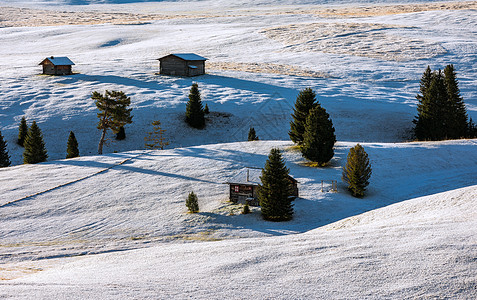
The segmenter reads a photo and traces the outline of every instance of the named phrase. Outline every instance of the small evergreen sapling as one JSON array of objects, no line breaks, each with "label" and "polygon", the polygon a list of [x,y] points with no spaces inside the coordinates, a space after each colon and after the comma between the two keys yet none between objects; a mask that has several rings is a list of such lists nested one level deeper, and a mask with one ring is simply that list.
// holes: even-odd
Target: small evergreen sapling
[{"label": "small evergreen sapling", "polygon": [[79,154],[78,143],[73,132],[71,130],[70,132],[67,143],[67,154],[66,158],[72,158],[79,157]]},{"label": "small evergreen sapling", "polygon": [[204,110],[202,104],[201,98],[197,83],[193,83],[190,90],[189,96],[189,100],[186,107],[186,121],[188,125],[194,128],[199,129],[204,128],[205,124]]},{"label": "small evergreen sapling", "polygon": [[348,189],[354,197],[363,197],[367,186],[369,185],[369,180],[371,176],[372,172],[371,166],[369,160],[368,155],[360,144],[357,144],[355,147],[351,148],[348,154],[347,159],[347,163],[343,169],[342,176],[342,180],[348,185]]},{"label": "small evergreen sapling", "polygon": [[329,115],[321,105],[318,105],[310,111],[306,121],[303,144],[301,150],[303,157],[317,163],[321,166],[325,165],[326,163],[330,161],[334,154],[334,145],[336,141],[335,130]]},{"label": "small evergreen sapling", "polygon": [[256,134],[256,132],[254,128],[252,126],[249,130],[248,135],[248,141],[254,141],[259,140],[259,138]]},{"label": "small evergreen sapling", "polygon": [[210,113],[208,105],[206,104],[204,108],[204,114],[209,114]]},{"label": "small evergreen sapling", "polygon": [[20,146],[24,147],[24,142],[26,138],[28,131],[28,126],[26,120],[27,119],[23,116],[20,122],[19,129],[18,139],[17,142]]},{"label": "small evergreen sapling", "polygon": [[251,213],[250,208],[248,203],[244,205],[243,209],[242,214],[247,214]]},{"label": "small evergreen sapling", "polygon": [[148,132],[148,137],[147,135],[144,139],[145,141],[145,145],[146,149],[158,149],[163,150],[165,146],[169,145],[169,142],[167,142],[164,136],[165,130],[161,128],[161,122],[158,120],[152,122],[153,127],[153,131],[152,132]]},{"label": "small evergreen sapling", "polygon": [[288,177],[289,175],[289,170],[286,166],[279,149],[273,148],[270,152],[264,168],[260,177],[261,181],[261,185],[258,191],[258,198],[260,203],[262,216],[265,220],[276,221],[286,221],[292,219],[293,213],[293,207],[291,195],[292,195],[292,186]]},{"label": "small evergreen sapling", "polygon": [[44,142],[42,132],[34,120],[30,127],[26,138],[24,144],[23,160],[25,164],[34,164],[46,161],[48,157]]},{"label": "small evergreen sapling", "polygon": [[0,168],[5,167],[7,167],[11,165],[10,157],[8,154],[7,146],[7,142],[5,141],[3,136],[0,131]]},{"label": "small evergreen sapling", "polygon": [[120,128],[119,126],[119,130],[116,135],[115,139],[118,140],[124,140],[126,138],[126,134],[125,131],[124,126],[121,126]]},{"label": "small evergreen sapling", "polygon": [[197,195],[192,191],[193,192],[190,192],[187,199],[186,200],[186,205],[190,213],[195,213],[199,212],[199,208],[198,199]]}]

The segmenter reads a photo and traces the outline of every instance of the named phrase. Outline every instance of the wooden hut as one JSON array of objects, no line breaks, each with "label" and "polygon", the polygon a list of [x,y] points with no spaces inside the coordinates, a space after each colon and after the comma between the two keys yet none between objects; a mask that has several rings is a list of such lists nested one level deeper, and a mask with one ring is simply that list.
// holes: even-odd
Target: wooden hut
[{"label": "wooden hut", "polygon": [[205,62],[207,59],[201,56],[191,53],[175,53],[159,58],[160,64],[160,74],[178,76],[196,76],[205,74]]},{"label": "wooden hut", "polygon": [[72,65],[74,65],[74,63],[67,57],[58,57],[50,56],[52,57],[45,58],[39,65],[43,65],[43,74],[52,75],[71,75],[72,73]]},{"label": "wooden hut", "polygon": [[[229,201],[236,203],[249,203],[250,205],[257,206],[259,205],[258,196],[258,190],[260,187],[261,182],[260,178],[262,170],[257,168],[244,168],[238,172],[235,176],[231,178],[225,183],[229,185]],[[292,176],[288,176],[291,183],[293,187],[293,191],[291,197],[298,197],[298,182]]]}]

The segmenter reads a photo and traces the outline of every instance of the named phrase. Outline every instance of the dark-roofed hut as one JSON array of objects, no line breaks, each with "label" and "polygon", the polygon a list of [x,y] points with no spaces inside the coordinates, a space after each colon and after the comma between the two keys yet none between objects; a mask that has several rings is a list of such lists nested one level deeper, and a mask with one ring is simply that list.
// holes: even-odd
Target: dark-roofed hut
[{"label": "dark-roofed hut", "polygon": [[[229,185],[229,194],[230,192],[229,201],[236,203],[249,203],[250,205],[257,206],[259,205],[258,196],[258,189],[260,188],[261,180],[260,178],[262,170],[257,168],[244,168],[238,172],[235,176],[231,178],[225,183]],[[289,179],[292,184],[293,188],[292,197],[298,197],[298,182],[293,177],[289,176]]]},{"label": "dark-roofed hut", "polygon": [[71,66],[75,64],[67,57],[58,57],[50,56],[52,57],[45,58],[39,65],[43,65],[43,74],[52,75],[71,75],[72,73],[72,68]]},{"label": "dark-roofed hut", "polygon": [[201,56],[191,53],[175,53],[159,58],[160,64],[160,74],[178,76],[196,76],[205,74],[205,62],[207,59]]}]

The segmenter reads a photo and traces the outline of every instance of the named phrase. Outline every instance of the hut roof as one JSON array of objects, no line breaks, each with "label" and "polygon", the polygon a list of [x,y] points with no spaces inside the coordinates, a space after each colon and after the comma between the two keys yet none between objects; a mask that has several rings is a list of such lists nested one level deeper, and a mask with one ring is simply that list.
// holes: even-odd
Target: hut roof
[{"label": "hut roof", "polygon": [[243,168],[234,176],[229,179],[226,183],[231,184],[240,184],[257,185],[261,184],[260,175],[261,177],[261,169],[249,168]]},{"label": "hut roof", "polygon": [[[242,168],[237,174],[225,182],[228,184],[234,184],[255,185],[261,185],[261,181],[260,177],[261,175],[262,169],[258,168]],[[297,183],[298,181],[291,176],[289,174],[288,178],[293,182]]]},{"label": "hut roof", "polygon": [[76,65],[67,57],[56,57],[53,56],[46,58],[38,65],[42,65],[47,60],[51,62],[52,64],[56,66],[61,65]]},{"label": "hut roof", "polygon": [[174,53],[160,58],[157,60],[160,60],[164,58],[172,55],[184,60],[189,61],[204,61],[208,59],[193,53]]}]

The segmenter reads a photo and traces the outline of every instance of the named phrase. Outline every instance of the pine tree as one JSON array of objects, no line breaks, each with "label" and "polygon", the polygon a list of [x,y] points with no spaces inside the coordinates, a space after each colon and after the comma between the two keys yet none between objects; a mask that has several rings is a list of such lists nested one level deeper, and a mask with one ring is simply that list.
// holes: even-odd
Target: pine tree
[{"label": "pine tree", "polygon": [[169,142],[166,141],[164,137],[165,130],[161,128],[161,122],[158,120],[152,122],[153,127],[153,131],[152,132],[148,132],[148,136],[144,138],[145,142],[146,142],[145,145],[146,149],[159,149],[163,150],[165,146],[169,145]]},{"label": "pine tree", "polygon": [[293,208],[292,201],[290,197],[292,194],[292,186],[288,177],[289,175],[289,170],[286,166],[279,149],[273,148],[270,152],[264,168],[260,177],[262,183],[258,191],[258,197],[261,208],[262,217],[266,220],[275,221],[283,221],[290,220],[293,215]]},{"label": "pine tree", "polygon": [[126,138],[126,134],[125,131],[124,126],[120,126],[115,138],[117,140],[124,140]]},{"label": "pine tree", "polygon": [[186,107],[186,121],[190,126],[194,128],[201,129],[205,127],[205,122],[204,111],[202,105],[201,98],[197,83],[193,83],[191,87],[189,96],[189,100]]},{"label": "pine tree", "polygon": [[204,108],[204,114],[209,114],[210,113],[208,105],[206,104]]},{"label": "pine tree", "polygon": [[192,191],[193,192],[190,192],[187,199],[186,200],[186,205],[190,213],[195,213],[199,212],[198,198],[196,194]]},{"label": "pine tree", "polygon": [[335,130],[329,115],[321,105],[318,105],[311,110],[306,120],[303,144],[301,149],[303,157],[308,159],[321,165],[323,165],[330,161],[334,154],[334,145],[336,141]]},{"label": "pine tree", "polygon": [[342,179],[348,186],[348,190],[356,197],[363,197],[367,186],[369,185],[369,180],[371,176],[372,172],[371,166],[369,160],[368,155],[360,144],[357,144],[355,147],[351,148],[348,154],[347,158],[347,162],[343,170],[342,175]]},{"label": "pine tree", "polygon": [[250,127],[248,134],[248,141],[254,141],[259,140],[259,138],[256,134],[255,129],[252,127]]},{"label": "pine tree", "polygon": [[421,79],[420,86],[420,93],[416,97],[419,102],[417,106],[418,113],[413,122],[415,123],[414,133],[416,138],[420,140],[431,140],[454,139],[465,137],[469,134],[466,109],[458,87],[458,83],[453,65],[447,65],[443,72],[432,72],[428,66]]},{"label": "pine tree", "polygon": [[28,126],[26,120],[27,119],[23,116],[20,123],[19,128],[18,140],[17,142],[20,146],[24,147],[24,142],[28,132]]},{"label": "pine tree", "polygon": [[91,98],[94,100],[97,107],[100,111],[97,115],[99,119],[97,127],[102,132],[98,148],[98,154],[102,154],[102,151],[105,140],[105,136],[108,129],[112,129],[113,133],[118,133],[121,126],[132,123],[132,117],[130,114],[133,109],[128,109],[130,102],[130,98],[125,95],[123,91],[110,91],[106,90],[104,96],[98,92],[93,92]]},{"label": "pine tree", "polygon": [[48,157],[44,142],[42,132],[34,120],[28,131],[27,135],[25,139],[24,144],[23,160],[25,164],[34,164],[46,161]]},{"label": "pine tree", "polygon": [[297,97],[293,111],[292,117],[293,119],[290,123],[290,127],[289,136],[292,141],[298,145],[302,145],[304,137],[305,127],[306,120],[310,110],[318,105],[316,101],[316,94],[311,88],[307,88],[302,90]]},{"label": "pine tree", "polygon": [[5,167],[7,167],[11,165],[10,157],[8,154],[7,146],[7,142],[5,140],[0,130],[0,168]]},{"label": "pine tree", "polygon": [[447,96],[448,104],[450,110],[448,113],[449,117],[449,122],[446,127],[447,133],[447,138],[453,139],[464,138],[467,134],[468,118],[465,105],[463,99],[460,94],[458,86],[458,82],[454,68],[452,64],[445,66],[444,73],[444,79],[447,92]]},{"label": "pine tree", "polygon": [[477,125],[473,122],[472,118],[470,118],[468,124],[467,133],[467,137],[470,138],[476,138],[477,136]]},{"label": "pine tree", "polygon": [[79,157],[79,154],[78,143],[74,134],[73,131],[70,131],[69,137],[67,143],[67,154],[66,158],[72,158]]}]

